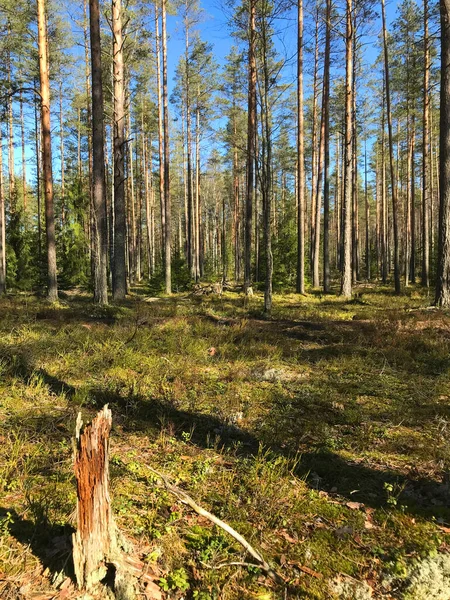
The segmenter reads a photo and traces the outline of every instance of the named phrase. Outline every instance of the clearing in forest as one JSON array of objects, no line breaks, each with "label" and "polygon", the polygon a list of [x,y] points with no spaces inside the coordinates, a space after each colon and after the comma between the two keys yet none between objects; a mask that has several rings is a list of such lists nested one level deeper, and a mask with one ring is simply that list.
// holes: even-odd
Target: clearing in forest
[{"label": "clearing in forest", "polygon": [[[70,540],[76,499],[71,442],[79,410],[87,421],[107,402],[114,416],[111,443],[111,486],[115,518],[122,532],[131,539],[155,576],[164,598],[216,599],[365,598],[441,599],[450,597],[450,527],[448,474],[450,446],[450,315],[426,308],[430,301],[413,287],[406,298],[367,287],[352,301],[320,295],[275,297],[272,321],[261,319],[262,296],[256,295],[247,306],[240,295],[229,292],[220,297],[177,296],[152,299],[136,294],[116,307],[98,308],[87,297],[73,295],[54,306],[22,294],[0,300],[0,598],[70,598],[71,554]],[[253,562],[233,539],[158,486],[151,468],[163,473],[198,502],[242,534],[286,581],[277,584],[256,567],[234,564]]]}]

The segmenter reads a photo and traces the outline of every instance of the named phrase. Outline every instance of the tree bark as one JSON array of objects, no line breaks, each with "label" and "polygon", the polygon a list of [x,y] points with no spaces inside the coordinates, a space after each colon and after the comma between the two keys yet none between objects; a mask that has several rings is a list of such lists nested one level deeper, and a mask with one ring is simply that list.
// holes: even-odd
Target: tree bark
[{"label": "tree bark", "polygon": [[6,232],[5,209],[4,178],[3,180],[3,146],[2,127],[0,123],[0,295],[5,294],[6,292]]},{"label": "tree bark", "polygon": [[317,85],[319,62],[319,12],[318,5],[316,5],[315,18],[315,55],[314,64],[313,87],[312,129],[311,148],[311,199],[310,222],[310,251],[309,253],[311,278],[313,279],[314,270],[315,240],[317,227],[316,220],[316,200],[317,178],[317,89]]},{"label": "tree bark", "polygon": [[303,0],[298,0],[298,28],[297,51],[297,117],[298,121],[297,128],[297,285],[296,290],[298,294],[305,294],[305,204],[305,177],[304,154],[304,125],[303,102]]},{"label": "tree bark", "polygon": [[38,41],[41,108],[42,141],[43,151],[43,169],[45,204],[47,251],[47,271],[48,289],[47,294],[48,300],[53,302],[58,300],[56,249],[54,214],[52,165],[51,146],[50,107],[50,95],[47,40],[45,8],[45,0],[37,0]]},{"label": "tree bark", "polygon": [[164,193],[164,147],[163,124],[163,104],[162,97],[161,74],[161,40],[159,28],[159,10],[158,3],[155,3],[155,33],[156,55],[157,95],[158,117],[158,139],[159,173],[160,216],[161,226],[161,253],[164,258],[165,246],[165,216]]},{"label": "tree bark", "polygon": [[323,101],[324,137],[324,227],[323,250],[323,272],[324,276],[323,283],[324,293],[330,292],[330,264],[329,241],[330,228],[329,224],[330,210],[330,186],[329,175],[330,153],[329,112],[330,80],[330,58],[331,36],[331,0],[327,0],[326,7],[326,34],[325,45],[324,68]]},{"label": "tree bark", "polygon": [[346,0],[346,78],[345,91],[346,95],[345,100],[345,137],[344,160],[344,183],[343,206],[343,258],[341,288],[341,295],[348,298],[351,297],[352,289],[352,266],[351,262],[352,250],[352,233],[351,228],[352,206],[352,133],[353,87],[352,83],[353,69],[353,41],[352,0]]},{"label": "tree bark", "polygon": [[392,122],[390,88],[389,65],[385,10],[385,0],[381,0],[383,32],[384,61],[386,96],[386,113],[388,125],[389,151],[391,183],[392,206],[393,214],[394,250],[394,283],[396,295],[401,292],[400,276],[399,243],[398,226],[398,209],[397,186],[394,163],[393,141]]},{"label": "tree bark", "polygon": [[430,132],[429,121],[429,95],[430,61],[429,35],[428,24],[428,0],[424,0],[424,72],[423,95],[423,132],[422,143],[423,147],[422,164],[422,265],[421,282],[422,286],[429,287],[430,244],[429,231],[430,182],[429,181],[429,139]]},{"label": "tree bark", "polygon": [[126,294],[126,262],[125,258],[126,230],[125,181],[124,158],[125,137],[124,133],[125,115],[124,80],[123,47],[122,16],[121,0],[112,0],[113,51],[114,104],[114,259],[113,282],[113,296],[114,300],[124,299]]},{"label": "tree bark", "polygon": [[[94,291],[94,301],[104,306],[108,303],[107,286],[107,227],[105,175],[103,97],[101,49],[99,0],[89,0],[90,18],[91,71],[92,83],[92,135],[93,157],[93,171],[92,175],[93,183],[94,228],[95,240]],[[62,173],[64,164],[62,159]]]},{"label": "tree bark", "polygon": [[441,80],[440,103],[440,142],[439,165],[439,222],[438,255],[435,302],[438,307],[450,307],[450,16],[447,0],[440,0],[441,34]]},{"label": "tree bark", "polygon": [[256,0],[250,0],[249,28],[248,73],[248,119],[247,142],[247,177],[245,231],[244,258],[244,290],[248,290],[252,284],[251,269],[252,228],[254,186],[255,137],[256,123]]},{"label": "tree bark", "polygon": [[261,102],[262,108],[263,129],[262,144],[262,182],[261,189],[263,197],[264,231],[265,258],[266,264],[264,303],[264,313],[266,317],[270,317],[272,309],[272,293],[273,261],[271,240],[272,206],[273,186],[272,182],[273,178],[272,167],[272,142],[271,111],[269,99],[270,81],[268,58],[268,50],[269,40],[267,20],[268,4],[267,0],[265,0],[261,22],[261,38],[263,66],[263,86]]},{"label": "tree bark", "polygon": [[163,86],[163,114],[164,136],[164,200],[165,222],[165,288],[166,294],[171,294],[172,290],[171,279],[171,210],[170,185],[170,155],[169,132],[168,90],[167,59],[166,9],[166,0],[162,0],[162,40]]},{"label": "tree bark", "polygon": [[20,96],[20,111],[21,133],[21,139],[22,161],[22,178],[23,200],[24,221],[25,229],[27,226],[27,187],[26,164],[26,158],[25,135],[24,116],[23,103],[23,93],[21,89]]},{"label": "tree bark", "polygon": [[365,138],[364,167],[364,184],[365,206],[365,223],[366,229],[365,234],[365,252],[366,274],[366,278],[369,282],[371,278],[371,263],[370,240],[370,210],[368,194],[368,181],[367,158],[367,138]]}]

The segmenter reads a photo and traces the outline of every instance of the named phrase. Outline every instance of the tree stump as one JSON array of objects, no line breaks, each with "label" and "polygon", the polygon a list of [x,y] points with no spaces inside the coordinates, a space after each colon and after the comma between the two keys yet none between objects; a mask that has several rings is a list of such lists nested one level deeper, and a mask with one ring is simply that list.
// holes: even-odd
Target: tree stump
[{"label": "tree stump", "polygon": [[95,598],[104,598],[120,600],[135,600],[138,592],[149,600],[162,600],[163,596],[160,588],[155,582],[159,578],[135,555],[133,545],[125,542],[116,525],[112,514],[109,490],[109,435],[112,423],[112,414],[106,404],[92,421],[84,426],[79,412],[76,425],[76,435],[74,451],[74,468],[77,485],[77,530],[72,539],[74,569],[79,589],[89,593],[85,598],[92,598],[91,593],[95,594]]},{"label": "tree stump", "polygon": [[76,427],[76,442],[74,466],[77,485],[77,530],[73,537],[73,560],[78,587],[86,592],[98,591],[108,586],[113,590],[116,598],[127,600],[134,598],[136,589],[134,583],[123,569],[123,550],[112,514],[109,490],[109,435],[112,423],[112,414],[106,404],[93,420],[84,426],[79,412]]}]

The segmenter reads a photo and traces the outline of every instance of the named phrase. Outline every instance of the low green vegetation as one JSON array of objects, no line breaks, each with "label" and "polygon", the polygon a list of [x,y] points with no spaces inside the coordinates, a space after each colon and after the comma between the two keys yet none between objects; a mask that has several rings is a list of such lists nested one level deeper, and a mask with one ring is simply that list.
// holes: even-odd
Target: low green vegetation
[{"label": "low green vegetation", "polygon": [[[414,287],[407,296],[397,297],[385,289],[362,287],[350,303],[331,296],[276,296],[272,321],[261,319],[262,298],[259,294],[245,303],[240,294],[147,298],[139,289],[123,305],[101,309],[92,305],[88,297],[73,294],[54,307],[26,294],[0,300],[0,598],[20,598],[19,590],[44,592],[61,583],[71,571],[70,537],[76,500],[71,439],[79,410],[86,421],[107,402],[112,407],[114,423],[111,442],[111,491],[116,520],[123,533],[131,538],[168,598],[194,598],[198,600],[329,598],[416,598],[427,586],[427,573],[439,573],[445,588],[450,572],[446,554],[450,548],[449,482],[450,446],[450,315],[426,308],[430,300]],[[152,469],[162,472],[200,504],[240,532],[286,581],[284,585],[273,582],[258,567],[232,564],[253,562],[233,538],[184,505],[159,484]],[[428,598],[444,598],[430,588]]]}]

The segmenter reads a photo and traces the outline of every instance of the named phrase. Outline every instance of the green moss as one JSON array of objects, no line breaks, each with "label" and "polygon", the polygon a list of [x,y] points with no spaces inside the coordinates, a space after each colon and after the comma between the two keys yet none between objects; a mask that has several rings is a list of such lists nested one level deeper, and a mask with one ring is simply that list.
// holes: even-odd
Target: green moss
[{"label": "green moss", "polygon": [[[217,597],[225,585],[228,599],[284,597],[283,587],[262,580],[261,570],[223,564],[250,560],[234,540],[188,510],[157,484],[148,466],[166,473],[206,508],[239,530],[290,583],[289,597],[326,599],[339,588],[331,587],[341,573],[341,596],[367,591],[363,584],[351,593],[351,581],[397,579],[411,599],[427,578],[414,569],[440,548],[447,538],[436,522],[449,523],[448,492],[443,478],[449,463],[450,338],[443,334],[450,324],[448,315],[419,310],[428,303],[418,287],[409,297],[395,297],[387,290],[366,289],[357,301],[345,302],[332,296],[275,296],[272,321],[259,320],[263,297],[258,293],[247,308],[238,294],[228,292],[221,298],[191,299],[178,295],[148,303],[134,295],[119,307],[100,309],[81,296],[51,307],[30,296],[0,300],[0,506],[0,571],[20,575],[23,555],[30,564],[52,547],[42,524],[52,533],[70,526],[75,503],[70,440],[79,408],[87,420],[107,401],[113,409],[111,477],[113,506],[120,528],[135,539],[174,592],[180,571],[195,597]],[[1,527],[9,511],[15,524]],[[302,566],[322,575],[322,580],[301,570]]]}]

